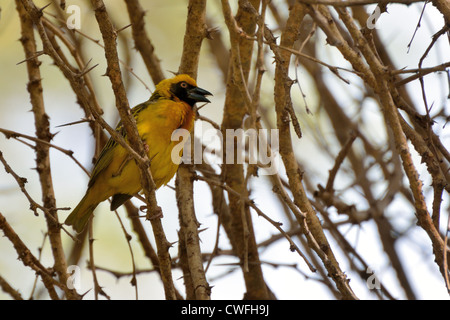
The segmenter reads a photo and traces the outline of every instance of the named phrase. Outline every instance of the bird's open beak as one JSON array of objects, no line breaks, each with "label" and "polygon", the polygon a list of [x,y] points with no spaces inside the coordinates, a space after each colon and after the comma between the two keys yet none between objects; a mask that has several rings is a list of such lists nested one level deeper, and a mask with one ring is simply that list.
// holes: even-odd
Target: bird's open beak
[{"label": "bird's open beak", "polygon": [[210,103],[210,99],[209,101],[205,96],[210,95],[212,96],[212,94],[206,90],[203,89],[198,87],[197,87],[190,89],[188,92],[188,98],[192,99],[198,102],[205,102]]}]

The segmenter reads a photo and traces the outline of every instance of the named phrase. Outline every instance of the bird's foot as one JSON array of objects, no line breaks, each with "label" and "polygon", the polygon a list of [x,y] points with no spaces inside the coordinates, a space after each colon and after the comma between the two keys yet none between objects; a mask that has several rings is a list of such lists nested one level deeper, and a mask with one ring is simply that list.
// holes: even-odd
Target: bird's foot
[{"label": "bird's foot", "polygon": [[163,217],[163,213],[160,207],[158,206],[157,205],[156,212],[152,212],[148,211],[148,207],[146,206],[141,206],[140,209],[142,212],[146,212],[146,218],[147,220],[162,219]]},{"label": "bird's foot", "polygon": [[147,141],[142,140],[144,148],[146,154],[148,154],[149,150],[149,147],[147,143],[145,142]]}]

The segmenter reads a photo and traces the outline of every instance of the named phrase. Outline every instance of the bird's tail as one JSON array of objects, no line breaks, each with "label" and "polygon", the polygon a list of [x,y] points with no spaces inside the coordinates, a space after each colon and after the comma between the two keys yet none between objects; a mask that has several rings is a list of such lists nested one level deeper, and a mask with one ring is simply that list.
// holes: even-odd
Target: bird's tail
[{"label": "bird's tail", "polygon": [[88,196],[89,198],[89,193],[88,192],[81,200],[77,206],[67,218],[65,221],[65,225],[72,225],[75,230],[79,233],[84,229],[92,214],[95,209],[100,203],[96,202],[89,201]]}]

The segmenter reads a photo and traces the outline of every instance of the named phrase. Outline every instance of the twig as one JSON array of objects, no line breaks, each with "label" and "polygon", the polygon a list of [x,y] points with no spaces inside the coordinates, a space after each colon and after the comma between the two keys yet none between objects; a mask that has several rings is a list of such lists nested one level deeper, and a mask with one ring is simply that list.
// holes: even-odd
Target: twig
[{"label": "twig", "polygon": [[125,272],[113,270],[109,268],[97,266],[98,265],[94,266],[89,262],[87,266],[89,270],[95,267],[96,270],[105,272],[109,273],[115,277],[117,279],[119,279],[123,277],[135,277],[135,275],[145,274],[155,272],[157,272],[158,268],[146,269],[139,269],[133,270],[130,272]]},{"label": "twig", "polygon": [[[38,255],[38,259],[41,263],[42,254],[44,247],[45,244],[47,240],[48,234],[46,231],[43,237],[41,245],[38,249],[39,253]],[[33,284],[33,287],[31,291],[29,296],[29,300],[32,300],[33,298],[34,293],[36,289],[37,284],[39,277],[40,276],[36,275],[35,280]]]},{"label": "twig", "polygon": [[409,73],[417,73],[401,80],[396,81],[394,85],[398,87],[415,80],[421,78],[426,75],[436,72],[441,71],[445,71],[449,66],[450,68],[450,62],[447,62],[434,67],[413,69],[401,70],[393,71],[392,74]]},{"label": "twig", "polygon": [[450,214],[448,214],[448,218],[445,236],[444,239],[444,247],[445,249],[443,253],[444,276],[448,293],[450,294],[450,284],[449,275],[448,258],[450,251],[448,248],[448,244],[449,244],[448,240],[448,236],[450,232]]},{"label": "twig", "polygon": [[429,1],[427,0],[424,3],[419,19],[413,34],[410,41],[407,46],[407,52],[409,53],[410,48],[416,34],[416,33],[420,27],[422,18],[425,11],[426,5],[427,5]]},{"label": "twig", "polygon": [[106,298],[106,299],[110,300],[109,296],[103,289],[100,285],[98,281],[94,260],[94,247],[93,245],[95,240],[93,237],[93,222],[92,224],[93,219],[91,218],[90,217],[88,224],[89,246],[89,264],[91,267],[92,274],[94,286],[94,296],[95,300],[98,300],[99,294],[100,294]]},{"label": "twig", "polygon": [[[13,171],[13,170],[6,161],[4,157],[2,152],[0,150],[0,161],[3,165],[6,172],[12,175],[18,184],[21,191],[26,197],[30,204],[30,208],[37,217],[38,213],[37,208],[43,211],[45,215],[48,219],[53,219],[54,224],[58,222],[50,212],[50,210],[56,211],[61,209],[55,208],[47,208],[41,205],[35,201],[33,199],[27,191],[24,185],[27,183],[27,179],[19,176],[18,174]],[[70,237],[75,240],[73,236],[61,225],[59,223],[59,228],[60,228]]]},{"label": "twig", "polygon": [[15,289],[1,276],[0,277],[0,287],[4,292],[8,294],[15,300],[23,300],[22,296],[21,296],[20,292]]},{"label": "twig", "polygon": [[348,153],[353,143],[357,137],[357,135],[354,131],[350,136],[337,156],[335,160],[335,163],[333,167],[330,171],[329,177],[326,185],[325,190],[329,192],[333,192],[333,186],[336,175],[340,167]]},{"label": "twig", "polygon": [[131,242],[132,236],[128,233],[116,209],[114,212],[120,224],[122,230],[124,234],[126,241],[127,241],[128,249],[130,253],[132,268],[132,278],[130,282],[131,284],[135,289],[135,296],[136,300],[139,300],[138,289],[138,284],[136,274],[137,276],[136,270],[136,266],[133,248],[132,249]]}]

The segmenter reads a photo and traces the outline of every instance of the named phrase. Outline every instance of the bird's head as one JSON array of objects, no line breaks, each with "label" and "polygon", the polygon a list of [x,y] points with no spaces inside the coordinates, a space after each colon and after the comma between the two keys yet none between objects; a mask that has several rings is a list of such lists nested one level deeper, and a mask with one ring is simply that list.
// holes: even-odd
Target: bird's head
[{"label": "bird's head", "polygon": [[197,87],[196,81],[188,75],[184,74],[180,74],[172,78],[163,80],[157,85],[155,90],[152,96],[152,99],[171,99],[177,101],[183,101],[187,103],[191,106],[194,106],[196,102],[211,102],[204,96],[213,95],[209,92],[201,88]]}]

